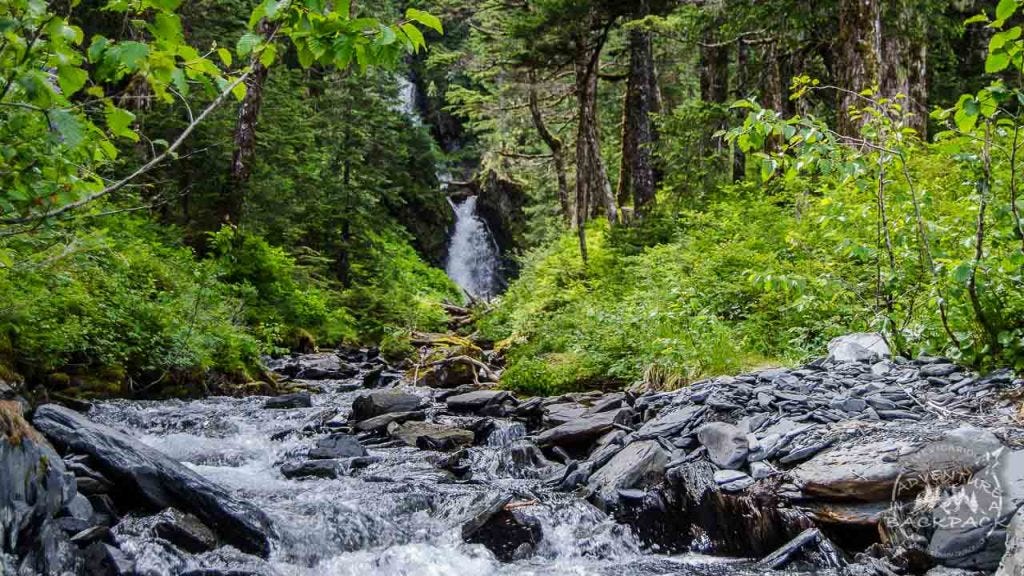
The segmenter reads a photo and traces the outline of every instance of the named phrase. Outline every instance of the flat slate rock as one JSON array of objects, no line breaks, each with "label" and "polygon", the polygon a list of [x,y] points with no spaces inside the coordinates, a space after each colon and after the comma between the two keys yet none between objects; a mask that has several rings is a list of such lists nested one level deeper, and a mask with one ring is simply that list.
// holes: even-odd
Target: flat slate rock
[{"label": "flat slate rock", "polygon": [[577,418],[543,432],[536,437],[537,444],[541,446],[554,445],[558,446],[575,445],[592,442],[615,427],[615,423],[620,423],[626,419],[631,419],[633,414],[631,409],[621,408],[607,412],[603,412],[588,416]]},{"label": "flat slate rock", "polygon": [[386,390],[384,391],[377,391],[364,395],[360,395],[353,401],[350,419],[357,422],[385,414],[400,412],[408,412],[416,410],[423,404],[423,399],[416,395],[394,390]]},{"label": "flat slate rock", "polygon": [[892,499],[894,485],[898,478],[909,471],[916,470],[923,474],[977,470],[983,467],[988,455],[1002,445],[989,431],[967,427],[947,432],[934,441],[921,444],[902,438],[888,438],[863,442],[846,442],[838,444],[794,468],[791,473],[806,495],[842,501],[874,502]]},{"label": "flat slate rock", "polygon": [[310,393],[306,392],[297,392],[269,398],[264,404],[264,409],[283,409],[308,408],[312,406],[312,401]]},{"label": "flat slate rock", "polygon": [[721,468],[726,469],[737,469],[745,463],[749,450],[749,445],[746,434],[737,426],[722,422],[714,422],[703,425],[697,432],[697,439],[707,448],[709,459]]},{"label": "flat slate rock", "polygon": [[254,505],[237,499],[225,489],[160,452],[124,434],[89,419],[64,407],[48,404],[37,408],[32,422],[55,446],[64,451],[88,455],[97,469],[118,486],[117,497],[142,503],[157,509],[174,508],[193,514],[218,534],[222,540],[245,552],[267,557],[274,534],[270,519]]},{"label": "flat slate rock", "polygon": [[669,455],[656,440],[646,440],[632,443],[618,451],[612,458],[592,475],[589,480],[589,487],[605,502],[613,501],[619,490],[646,487],[660,482],[664,475],[665,468],[669,460]]},{"label": "flat slate rock", "polygon": [[480,390],[448,397],[445,402],[449,410],[460,412],[476,412],[490,405],[496,405],[508,400],[513,400],[513,396],[510,392],[502,390]]},{"label": "flat slate rock", "polygon": [[472,445],[476,436],[472,431],[445,425],[428,422],[416,422],[410,421],[395,427],[389,434],[410,446],[445,451]]},{"label": "flat slate rock", "polygon": [[345,434],[333,434],[319,440],[314,448],[309,451],[308,458],[313,459],[329,459],[362,457],[368,455],[366,449],[352,436]]}]

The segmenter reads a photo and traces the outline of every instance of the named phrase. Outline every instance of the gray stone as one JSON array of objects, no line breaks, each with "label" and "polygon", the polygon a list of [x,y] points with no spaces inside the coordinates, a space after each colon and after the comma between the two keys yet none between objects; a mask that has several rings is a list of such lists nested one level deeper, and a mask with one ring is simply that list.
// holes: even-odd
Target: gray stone
[{"label": "gray stone", "polygon": [[424,411],[413,411],[411,412],[395,412],[384,414],[360,421],[355,425],[356,430],[363,432],[376,432],[384,430],[393,422],[401,423],[414,420],[423,421],[427,417]]},{"label": "gray stone", "polygon": [[833,339],[828,345],[829,355],[829,360],[837,363],[852,362],[875,362],[890,356],[890,350],[883,336],[878,333],[853,333]]},{"label": "gray stone", "polygon": [[152,529],[154,535],[170,542],[182,550],[192,553],[199,553],[208,551],[216,548],[218,544],[216,535],[194,515],[183,513],[175,509],[169,509],[162,512],[155,517]]},{"label": "gray stone", "polygon": [[631,443],[616,454],[589,478],[589,487],[605,502],[613,502],[618,490],[649,486],[660,482],[664,475],[665,467],[669,460],[669,455],[655,440],[645,440]]},{"label": "gray stone", "polygon": [[281,471],[283,476],[290,479],[314,477],[333,479],[341,476],[343,471],[340,460],[336,459],[323,459],[319,460],[310,460],[299,462],[288,462],[281,466]]},{"label": "gray stone", "polygon": [[947,376],[959,370],[959,369],[956,365],[949,363],[936,363],[934,364],[928,364],[921,367],[919,372],[920,376],[925,378],[930,377],[942,377]]},{"label": "gray stone", "polygon": [[457,412],[478,412],[489,406],[501,405],[504,402],[514,403],[514,399],[511,393],[503,390],[481,390],[448,397],[445,401],[448,409]]},{"label": "gray stone", "polygon": [[648,439],[656,437],[670,437],[675,435],[687,428],[697,420],[706,410],[703,406],[695,405],[689,405],[665,414],[661,414],[644,424],[637,432],[637,438],[642,439]]},{"label": "gray stone", "polygon": [[627,407],[616,410],[578,418],[545,431],[536,437],[537,444],[541,446],[557,445],[563,447],[590,443],[615,427],[616,422],[620,424],[633,419],[633,411]]},{"label": "gray stone", "polygon": [[736,426],[721,422],[715,422],[703,425],[697,432],[697,438],[708,451],[708,455],[712,462],[724,469],[736,469],[745,463],[748,452],[748,446],[746,434]]},{"label": "gray stone", "polygon": [[751,477],[755,480],[759,480],[767,478],[779,473],[774,467],[767,463],[763,462],[753,462],[749,465]]},{"label": "gray stone", "polygon": [[1024,576],[1024,507],[1014,515],[1007,529],[1005,544],[1005,552],[994,576]]},{"label": "gray stone", "polygon": [[[905,439],[899,438],[873,440],[864,442],[848,442],[839,444],[794,468],[791,473],[806,495],[844,501],[877,501],[891,499],[894,484],[899,476],[915,469],[923,473],[955,473],[962,470],[980,470],[985,464],[987,456],[1001,445],[991,433],[980,429],[966,427],[945,433],[939,438],[920,447]],[[878,455],[889,453],[897,455],[888,462]]]},{"label": "gray stone", "polygon": [[359,396],[353,401],[350,421],[359,422],[381,415],[398,412],[408,412],[417,410],[424,401],[418,396],[393,390],[372,392],[368,394]]},{"label": "gray stone", "polygon": [[714,480],[721,490],[728,492],[738,492],[745,489],[754,483],[754,479],[745,473],[737,470],[719,470],[714,473]]},{"label": "gray stone", "polygon": [[308,408],[312,406],[311,395],[307,392],[297,392],[295,393],[287,394],[269,398],[264,404],[264,409],[283,409]]},{"label": "gray stone", "polygon": [[393,430],[389,431],[390,435],[410,446],[426,449],[448,451],[472,445],[475,437],[473,431],[427,422],[416,422],[410,421],[400,425],[395,425]]},{"label": "gray stone", "polygon": [[520,509],[508,509],[511,502],[511,496],[484,496],[471,512],[468,519],[463,523],[461,531],[463,540],[469,543],[481,544],[490,550],[499,561],[508,562],[524,558],[532,554],[535,548],[543,538],[540,522]]},{"label": "gray stone", "polygon": [[124,434],[92,421],[68,409],[54,405],[43,405],[36,410],[33,422],[53,443],[64,450],[88,455],[98,471],[115,482],[121,495],[159,509],[172,507],[195,515],[218,532],[221,539],[244,551],[263,556],[269,554],[273,531],[269,518],[255,506],[237,499],[223,488],[176,461]]},{"label": "gray stone", "polygon": [[333,434],[325,438],[319,440],[314,448],[309,451],[308,456],[311,459],[331,459],[360,457],[369,455],[366,450],[354,437],[345,434]]}]

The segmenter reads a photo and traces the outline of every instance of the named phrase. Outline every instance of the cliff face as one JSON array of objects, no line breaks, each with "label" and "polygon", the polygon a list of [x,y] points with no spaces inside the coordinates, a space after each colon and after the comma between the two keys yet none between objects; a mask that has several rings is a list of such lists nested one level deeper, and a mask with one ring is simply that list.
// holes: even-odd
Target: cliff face
[{"label": "cliff face", "polygon": [[517,271],[515,262],[512,255],[525,245],[526,217],[524,211],[526,200],[525,190],[517,183],[502,177],[492,170],[486,173],[481,180],[477,206],[479,215],[484,219],[491,231],[499,248],[502,259],[502,268],[506,278],[515,276]]}]

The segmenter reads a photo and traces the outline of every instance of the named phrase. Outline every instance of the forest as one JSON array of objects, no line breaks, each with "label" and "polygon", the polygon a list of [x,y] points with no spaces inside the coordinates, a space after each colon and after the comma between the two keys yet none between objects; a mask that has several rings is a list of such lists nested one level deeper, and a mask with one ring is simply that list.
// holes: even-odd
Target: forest
[{"label": "forest", "polygon": [[1024,576],[1024,235],[1024,0],[0,0],[0,575],[206,576],[431,575],[762,575],[767,570],[849,576]]},{"label": "forest", "polygon": [[143,0],[71,3],[11,0],[2,9],[2,196],[0,200],[0,367],[6,379],[77,395],[181,394],[260,381],[262,355],[340,344],[376,345],[395,357],[411,354],[410,333],[444,329],[444,302],[462,304],[465,295],[442,273],[453,216],[448,198],[480,194],[481,212],[496,241],[506,293],[475,309],[477,335],[496,344],[507,359],[506,386],[525,391],[568,391],[645,381],[671,386],[738,369],[804,359],[834,336],[851,331],[881,331],[902,354],[943,354],[975,366],[1024,366],[1023,240],[1017,174],[1022,45],[1015,1],[635,2],[545,1],[298,4],[279,2]]}]

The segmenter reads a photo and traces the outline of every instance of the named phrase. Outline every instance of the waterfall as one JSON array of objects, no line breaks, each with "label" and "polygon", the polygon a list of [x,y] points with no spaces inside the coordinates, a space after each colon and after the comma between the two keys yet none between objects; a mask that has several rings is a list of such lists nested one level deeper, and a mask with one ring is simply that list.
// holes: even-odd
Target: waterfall
[{"label": "waterfall", "polygon": [[[503,286],[496,243],[489,229],[477,212],[477,197],[471,196],[456,204],[449,199],[455,214],[455,225],[449,240],[446,270],[448,275],[471,299],[488,299],[496,295]],[[396,109],[417,125],[423,125],[416,106],[417,87],[409,78],[397,74],[396,79],[399,88]],[[444,163],[437,165],[436,174],[442,192],[447,193],[452,177]]]},{"label": "waterfall", "polygon": [[453,206],[456,219],[454,229],[450,239],[446,269],[447,275],[472,298],[490,298],[499,292],[501,284],[498,254],[495,242],[486,224],[477,213],[477,196],[470,196]]}]

